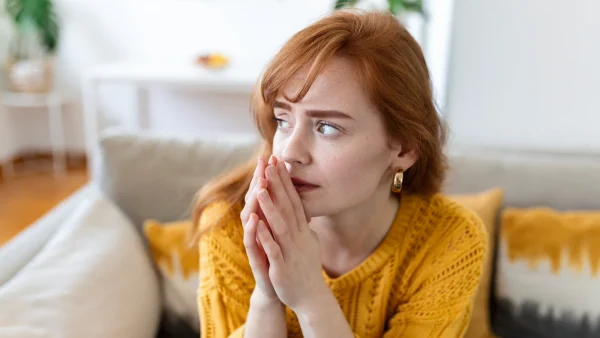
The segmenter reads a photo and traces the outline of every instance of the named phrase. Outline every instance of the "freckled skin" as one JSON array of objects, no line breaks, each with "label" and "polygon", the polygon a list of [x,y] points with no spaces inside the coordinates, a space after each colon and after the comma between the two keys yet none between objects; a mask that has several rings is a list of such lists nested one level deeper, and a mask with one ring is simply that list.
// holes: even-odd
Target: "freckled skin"
[{"label": "freckled skin", "polygon": [[[318,77],[303,100],[295,104],[289,103],[282,95],[276,100],[286,102],[291,106],[291,110],[275,108],[275,117],[281,119],[280,126],[274,137],[274,154],[285,162],[292,174],[317,185],[322,188],[301,196],[305,207],[312,216],[336,215],[351,209],[370,210],[369,204],[374,199],[384,204],[389,197],[390,185],[393,178],[393,169],[397,167],[408,167],[415,161],[402,157],[398,158],[399,147],[393,148],[388,147],[387,139],[380,115],[371,103],[356,75],[356,71],[351,61],[343,58],[335,58],[325,68],[324,72]],[[306,116],[305,111],[310,109],[329,110],[337,110],[349,115],[351,119],[337,118],[316,118]],[[293,97],[303,84],[306,74],[301,72],[289,82],[284,91],[287,96]],[[319,126],[320,121],[325,121],[341,127],[339,131],[329,126]]]}]

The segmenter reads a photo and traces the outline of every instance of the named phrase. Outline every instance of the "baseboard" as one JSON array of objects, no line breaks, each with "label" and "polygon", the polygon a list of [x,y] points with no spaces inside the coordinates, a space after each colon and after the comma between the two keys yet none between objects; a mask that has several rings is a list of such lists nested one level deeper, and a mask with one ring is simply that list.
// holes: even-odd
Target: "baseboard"
[{"label": "baseboard", "polygon": [[[27,168],[30,164],[35,163],[39,171],[40,167],[45,171],[52,170],[52,165],[54,158],[52,151],[34,150],[27,150],[19,153],[1,163],[12,163],[16,176],[18,176],[22,173],[31,171]],[[78,152],[75,151],[66,153],[66,162],[67,170],[81,170],[87,168],[87,158],[85,152]],[[4,174],[2,170],[0,170],[0,182],[4,181]]]}]

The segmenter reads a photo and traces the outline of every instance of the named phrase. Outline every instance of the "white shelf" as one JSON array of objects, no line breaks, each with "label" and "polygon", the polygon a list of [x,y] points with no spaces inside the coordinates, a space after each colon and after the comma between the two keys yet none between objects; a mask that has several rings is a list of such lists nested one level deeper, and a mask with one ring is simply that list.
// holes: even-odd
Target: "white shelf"
[{"label": "white shelf", "polygon": [[55,92],[35,94],[31,93],[3,92],[0,95],[0,101],[4,106],[17,108],[21,107],[26,108],[43,108],[56,103],[56,100],[63,101],[64,99],[62,93]]},{"label": "white shelf", "polygon": [[123,83],[141,85],[162,85],[172,87],[181,87],[209,92],[241,93],[246,94],[251,93],[252,89],[262,70],[262,66],[255,64],[237,64],[233,63],[223,69],[207,69],[199,65],[170,65],[134,64],[123,63],[119,64],[111,64],[95,67],[85,74],[84,81],[98,83],[104,82],[115,83]]}]

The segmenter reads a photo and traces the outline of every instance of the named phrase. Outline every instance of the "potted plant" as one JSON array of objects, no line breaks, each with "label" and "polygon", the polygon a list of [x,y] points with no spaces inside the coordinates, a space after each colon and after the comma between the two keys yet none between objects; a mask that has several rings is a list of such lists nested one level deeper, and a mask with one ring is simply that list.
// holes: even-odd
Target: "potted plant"
[{"label": "potted plant", "polygon": [[47,92],[52,89],[53,77],[53,57],[56,50],[59,33],[58,22],[52,0],[6,0],[5,9],[14,26],[14,32],[9,47],[7,81],[9,90],[20,92]]},{"label": "potted plant", "polygon": [[[423,0],[387,0],[388,10],[395,15],[400,16],[406,13],[417,13],[425,17],[425,12],[423,2]],[[341,9],[347,7],[352,7],[364,1],[358,0],[336,0],[335,5],[335,9]]]},{"label": "potted plant", "polygon": [[[393,0],[377,1],[378,6],[371,1],[367,0],[336,0],[334,8],[336,10],[348,7],[360,7],[364,9],[384,9],[395,15],[398,19],[421,45],[425,46],[426,31],[426,22],[428,17],[424,5],[424,0]],[[385,9],[381,7],[384,3],[386,3]]]}]

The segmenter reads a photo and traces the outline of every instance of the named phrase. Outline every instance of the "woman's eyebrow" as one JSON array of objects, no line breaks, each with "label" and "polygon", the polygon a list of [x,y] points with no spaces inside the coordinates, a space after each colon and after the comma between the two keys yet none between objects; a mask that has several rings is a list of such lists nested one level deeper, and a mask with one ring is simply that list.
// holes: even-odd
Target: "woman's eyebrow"
[{"label": "woman's eyebrow", "polygon": [[336,118],[353,119],[352,117],[340,111],[334,110],[307,110],[305,113],[307,116],[317,118]]},{"label": "woman's eyebrow", "polygon": [[280,101],[275,101],[273,105],[274,108],[278,108],[283,109],[290,111],[291,111],[291,106],[288,104],[284,102]]},{"label": "woman's eyebrow", "polygon": [[[335,118],[354,119],[347,114],[337,110],[326,110],[313,109],[305,111],[305,114],[310,117],[317,118]],[[278,108],[286,110],[291,111],[291,106],[287,103],[280,101],[275,101],[273,105],[274,108]]]}]

